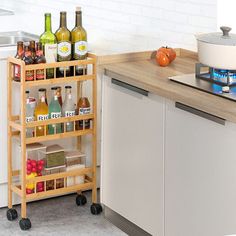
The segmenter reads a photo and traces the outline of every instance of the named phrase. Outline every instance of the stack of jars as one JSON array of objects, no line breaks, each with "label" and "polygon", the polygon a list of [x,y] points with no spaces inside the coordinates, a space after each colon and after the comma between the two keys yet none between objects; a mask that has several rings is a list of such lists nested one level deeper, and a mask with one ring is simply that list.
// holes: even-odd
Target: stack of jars
[{"label": "stack of jars", "polygon": [[[48,106],[47,94],[47,90],[44,88],[40,88],[38,91],[38,101],[37,106],[32,106],[32,102],[33,98],[29,96],[29,91],[26,91],[27,96],[26,101],[26,122],[39,121],[50,119],[57,119],[63,117],[71,117],[76,115],[80,115],[89,114],[91,111],[90,103],[87,97],[81,97],[78,102],[76,107],[73,101],[71,92],[72,88],[71,86],[65,86],[65,97],[64,102],[62,102],[61,87],[52,87],[51,90],[52,93],[50,102]],[[49,134],[57,134],[65,132],[72,132],[76,130],[86,129],[90,129],[90,120],[82,120],[73,122],[59,123],[51,124],[47,126],[37,126],[34,134],[34,128],[28,128],[26,134],[27,137],[42,136]]]}]

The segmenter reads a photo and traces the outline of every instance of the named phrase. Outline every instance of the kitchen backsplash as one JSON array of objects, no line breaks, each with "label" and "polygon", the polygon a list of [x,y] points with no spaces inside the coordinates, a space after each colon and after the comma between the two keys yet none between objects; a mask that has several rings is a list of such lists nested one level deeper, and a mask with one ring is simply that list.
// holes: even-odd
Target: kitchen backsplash
[{"label": "kitchen backsplash", "polygon": [[84,25],[88,32],[90,44],[100,48],[104,48],[108,51],[134,51],[154,49],[162,45],[169,45],[173,47],[183,47],[191,49],[196,49],[196,44],[194,34],[201,32],[208,32],[215,31],[217,26],[217,0],[180,0],[176,1],[172,0],[52,0],[48,1],[36,0],[1,0],[0,7],[14,10],[23,14],[26,10],[29,16],[32,14],[32,19],[25,21],[25,29],[33,31],[35,33],[40,34],[43,30],[44,25],[43,12],[51,12],[53,15],[53,29],[58,28],[59,20],[59,11],[64,10],[68,12],[68,28],[71,29],[74,25],[74,11],[76,6],[81,6],[83,11],[83,19]]}]

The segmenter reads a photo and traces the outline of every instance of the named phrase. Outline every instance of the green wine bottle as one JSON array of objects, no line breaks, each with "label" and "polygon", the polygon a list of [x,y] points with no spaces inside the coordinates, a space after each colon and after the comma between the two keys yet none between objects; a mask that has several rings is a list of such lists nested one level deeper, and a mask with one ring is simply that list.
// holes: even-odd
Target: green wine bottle
[{"label": "green wine bottle", "polygon": [[[51,14],[49,13],[45,13],[45,31],[40,37],[40,43],[42,43],[43,47],[43,49],[46,60],[47,63],[51,63],[56,62],[57,58],[57,43],[56,36],[52,33],[51,26]],[[47,76],[47,79],[54,78],[54,70],[53,68],[49,68],[46,72]]]},{"label": "green wine bottle", "polygon": [[[85,29],[83,28],[82,23],[82,12],[80,11],[76,11],[76,19],[75,26],[71,32],[72,44],[72,56],[73,60],[82,60],[87,58],[87,52],[88,48],[87,43],[87,33]],[[83,66],[76,66],[76,74],[81,75],[83,74]]]},{"label": "green wine bottle", "polygon": [[[66,12],[60,12],[60,26],[56,32],[55,33],[57,41],[57,61],[61,62],[62,61],[70,61],[71,59],[71,34],[69,30],[67,28],[66,16]],[[62,68],[58,68],[58,73],[59,77],[64,76],[64,69],[66,73],[66,76],[69,76],[70,72],[70,68],[69,67],[63,68],[65,67],[60,67]]]}]

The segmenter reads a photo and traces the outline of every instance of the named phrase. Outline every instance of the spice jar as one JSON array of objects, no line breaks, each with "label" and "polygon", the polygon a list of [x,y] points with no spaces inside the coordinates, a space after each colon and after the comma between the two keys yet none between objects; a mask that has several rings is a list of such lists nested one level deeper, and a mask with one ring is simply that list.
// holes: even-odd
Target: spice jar
[{"label": "spice jar", "polygon": [[[81,97],[78,102],[77,109],[78,107],[78,115],[81,115],[90,114],[91,110],[90,103],[87,97]],[[76,122],[76,129],[78,130],[85,129],[89,129],[90,127],[90,119],[86,119],[88,120],[81,120]]]}]

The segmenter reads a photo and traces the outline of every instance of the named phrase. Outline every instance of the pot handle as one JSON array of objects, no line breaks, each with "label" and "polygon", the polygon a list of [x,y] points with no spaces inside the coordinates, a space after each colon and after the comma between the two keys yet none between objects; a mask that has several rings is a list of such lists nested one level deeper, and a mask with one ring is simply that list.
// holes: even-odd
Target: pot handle
[{"label": "pot handle", "polygon": [[221,26],[220,29],[221,29],[223,33],[223,37],[229,37],[229,32],[230,32],[232,28],[225,26]]}]

